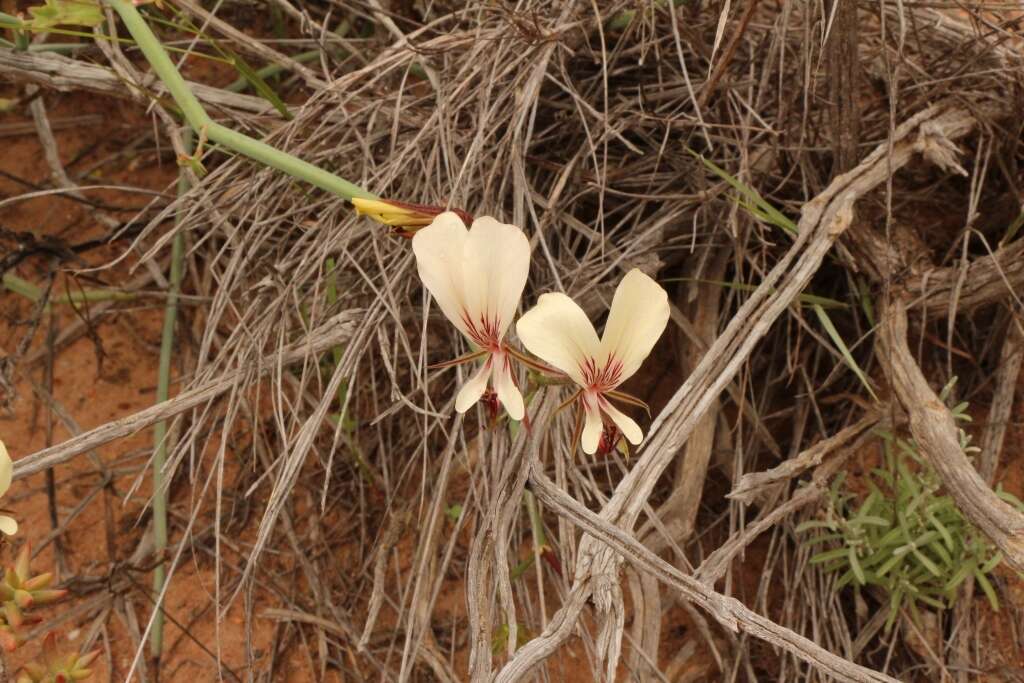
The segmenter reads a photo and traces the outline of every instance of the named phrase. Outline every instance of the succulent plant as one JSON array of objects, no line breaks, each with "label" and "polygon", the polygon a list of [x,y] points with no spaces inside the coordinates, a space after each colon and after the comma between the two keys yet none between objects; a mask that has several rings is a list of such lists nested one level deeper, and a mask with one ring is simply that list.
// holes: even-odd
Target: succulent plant
[{"label": "succulent plant", "polygon": [[50,632],[45,638],[43,642],[42,662],[34,661],[26,664],[16,679],[16,683],[68,683],[85,680],[91,676],[92,672],[88,667],[98,656],[101,651],[95,650],[84,655],[79,655],[75,653],[64,653],[59,650],[55,633]]},{"label": "succulent plant", "polygon": [[7,568],[3,580],[0,584],[0,600],[3,600],[5,607],[12,603],[20,609],[28,609],[34,606],[53,603],[67,595],[68,591],[64,589],[52,589],[53,577],[52,571],[32,576],[30,567],[31,549],[31,544],[26,542],[19,553],[14,566]]},{"label": "succulent plant", "polygon": [[14,566],[7,569],[0,584],[0,601],[2,605],[0,612],[0,647],[12,652],[20,643],[18,631],[25,623],[31,623],[39,619],[25,615],[25,611],[35,606],[52,603],[62,598],[67,594],[66,590],[49,588],[53,582],[53,575],[49,572],[34,576],[30,572],[31,545],[26,543],[19,553]]}]

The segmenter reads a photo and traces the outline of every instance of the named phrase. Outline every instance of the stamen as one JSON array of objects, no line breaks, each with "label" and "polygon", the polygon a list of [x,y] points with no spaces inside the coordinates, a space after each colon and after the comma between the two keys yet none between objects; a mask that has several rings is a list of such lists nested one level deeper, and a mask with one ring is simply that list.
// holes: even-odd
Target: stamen
[{"label": "stamen", "polygon": [[428,369],[440,369],[452,367],[479,359],[489,352],[483,350],[470,353],[451,360],[439,362],[434,364],[428,365]]}]

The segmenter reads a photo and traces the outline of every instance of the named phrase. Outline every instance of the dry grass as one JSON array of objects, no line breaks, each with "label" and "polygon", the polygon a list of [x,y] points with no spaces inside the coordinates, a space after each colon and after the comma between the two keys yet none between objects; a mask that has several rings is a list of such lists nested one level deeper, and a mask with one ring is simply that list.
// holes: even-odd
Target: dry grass
[{"label": "dry grass", "polygon": [[[827,12],[828,2],[616,2],[431,3],[426,17],[395,2],[391,14],[373,0],[344,7],[349,19],[377,26],[370,38],[331,39],[348,52],[313,64],[312,92],[286,124],[240,100],[247,113],[235,123],[265,132],[272,143],[389,197],[495,215],[525,228],[535,250],[525,305],[543,291],[562,290],[578,298],[596,319],[622,273],[637,266],[667,284],[674,302],[673,323],[636,388],[657,410],[648,441],[632,460],[582,461],[570,449],[571,415],[534,420],[534,431],[487,430],[481,415],[452,420],[456,373],[426,370],[464,350],[417,282],[408,243],[355,216],[346,203],[240,159],[225,162],[133,238],[136,252],[156,261],[172,238],[164,218],[179,210],[188,244],[188,291],[202,299],[180,348],[189,369],[178,396],[217,385],[208,402],[179,405],[172,470],[192,507],[191,531],[213,526],[220,607],[242,598],[251,621],[278,618],[281,649],[314,635],[322,645],[315,655],[350,680],[563,679],[565,662],[530,669],[570,645],[593,680],[633,676],[653,682],[692,663],[707,680],[890,680],[955,676],[995,666],[997,654],[959,646],[975,625],[972,609],[958,610],[955,628],[941,622],[940,649],[921,656],[904,628],[884,637],[862,608],[833,591],[834,578],[814,568],[792,532],[802,503],[775,510],[803,494],[792,481],[814,464],[833,475],[851,453],[823,453],[744,499],[723,497],[747,473],[770,468],[874,413],[871,397],[819,323],[795,298],[801,291],[845,303],[831,317],[882,399],[879,412],[898,424],[914,392],[887,384],[892,357],[876,343],[875,323],[906,295],[912,324],[908,359],[940,386],[957,373],[964,397],[985,404],[994,370],[1010,355],[993,332],[1020,325],[1020,238],[1000,243],[1020,209],[1022,56],[1015,3],[862,3],[858,12]],[[538,562],[514,582],[508,572],[531,551],[533,535],[521,501],[527,485],[543,500],[547,537],[562,569]],[[800,225],[795,237],[738,207],[735,190],[690,152],[714,161]],[[352,310],[360,316],[334,363],[325,352],[300,352],[312,334]],[[338,21],[339,7],[278,1],[311,41],[326,41],[321,25]],[[221,545],[242,499],[259,505],[258,531],[241,554]],[[535,638],[511,659],[516,637],[494,638],[511,623]],[[673,637],[663,629],[667,612],[685,614],[686,634]],[[1022,534],[1013,517],[1002,527],[1010,560]],[[700,563],[724,544],[733,550],[710,570]],[[328,419],[340,408],[358,422],[351,430]],[[245,475],[227,483],[222,472],[241,463]],[[551,412],[542,392],[533,403],[539,417]],[[1001,435],[982,457],[997,463]]]}]

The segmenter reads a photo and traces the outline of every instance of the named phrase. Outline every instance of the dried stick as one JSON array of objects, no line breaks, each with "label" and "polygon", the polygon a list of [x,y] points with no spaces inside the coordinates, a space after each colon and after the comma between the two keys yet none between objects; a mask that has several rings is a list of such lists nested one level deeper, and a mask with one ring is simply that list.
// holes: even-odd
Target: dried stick
[{"label": "dried stick", "polygon": [[860,123],[858,78],[861,67],[858,52],[858,20],[856,3],[833,0],[830,4],[832,19],[827,44],[830,102],[829,113],[832,130],[833,164],[833,174],[837,175],[851,169],[857,164]]},{"label": "dried stick", "polygon": [[[970,111],[950,103],[940,103],[920,112],[898,127],[891,143],[879,145],[857,168],[836,178],[820,195],[805,205],[794,244],[744,304],[698,366],[655,420],[637,463],[617,487],[600,517],[631,529],[661,475],[723,388],[729,383],[774,322],[806,286],[835,241],[852,222],[854,201],[878,186],[920,152],[932,158],[944,151],[948,159],[950,141],[966,135],[977,123]],[[572,595],[583,595],[583,601],[596,590],[598,607],[608,607],[607,592],[614,581],[616,560],[595,537],[584,537],[577,552],[579,560]],[[526,645],[498,676],[499,681],[515,681],[558,648],[572,630],[568,628],[549,629]],[[551,624],[562,624],[566,618],[574,622],[580,613],[573,602],[563,607]]]},{"label": "dried stick", "polygon": [[[530,478],[536,496],[554,512],[563,516],[595,538],[614,549],[640,570],[653,574],[662,582],[681,593],[686,599],[707,611],[723,626],[732,631],[743,631],[785,650],[838,680],[860,682],[897,681],[886,675],[863,667],[827,651],[810,640],[754,612],[735,599],[718,593],[703,583],[677,569],[647,549],[628,533],[604,520],[557,487],[545,474],[534,450]],[[517,656],[500,674],[497,681],[502,682],[521,679],[530,669],[523,669],[531,660]],[[586,598],[575,592],[571,597],[573,603],[584,603]]]},{"label": "dried stick", "polygon": [[1008,325],[1007,334],[1001,350],[999,367],[996,374],[996,386],[983,435],[979,460],[979,471],[983,479],[991,485],[994,479],[1007,428],[1012,412],[1014,395],[1024,356],[1024,333],[1021,329],[1021,322],[1011,315]]},{"label": "dried stick", "polygon": [[[720,403],[715,401],[696,426],[676,469],[673,492],[656,513],[661,524],[648,523],[637,535],[651,551],[658,553],[670,544],[683,544],[692,535],[700,506],[707,473],[714,446]],[[728,254],[724,249],[710,255],[710,264],[697,287],[695,299],[690,307],[693,311],[693,330],[700,343],[688,343],[681,355],[683,371],[687,374],[697,367],[704,353],[714,343],[724,289],[716,283],[725,277]],[[630,669],[640,671],[642,680],[650,679],[652,672],[645,661],[657,662],[661,631],[662,612],[660,587],[653,577],[642,575],[639,582],[640,596],[634,599],[637,614],[634,622],[640,629],[630,662]]]},{"label": "dried stick", "polygon": [[819,465],[825,456],[859,439],[879,422],[881,412],[872,410],[857,422],[843,429],[834,435],[818,442],[770,470],[744,474],[726,497],[749,504],[762,493],[769,488],[798,476],[808,469]]},{"label": "dried stick", "polygon": [[18,460],[15,464],[13,477],[17,479],[32,475],[117,439],[128,436],[154,424],[212,400],[246,380],[250,380],[253,373],[266,374],[280,366],[305,360],[312,354],[320,353],[335,345],[348,341],[361,318],[359,311],[347,311],[339,314],[310,334],[308,338],[279,353],[270,354],[251,367],[233,372],[182,393],[167,401],[85,432],[53,447],[43,449]]},{"label": "dried stick", "polygon": [[1017,239],[1009,244],[999,247],[989,255],[974,259],[966,267],[954,266],[931,271],[907,281],[906,286],[909,293],[921,298],[914,301],[914,313],[920,312],[930,317],[939,316],[946,317],[957,311],[966,311],[1002,300],[1024,288],[1024,239]]},{"label": "dried stick", "polygon": [[[828,482],[837,473],[849,456],[857,452],[874,437],[872,428],[879,422],[877,413],[873,420],[868,416],[834,436],[801,453],[797,460],[807,457],[820,461],[825,455],[829,455],[829,459],[816,467],[808,484],[795,492],[789,500],[761,516],[753,523],[731,537],[704,560],[697,571],[697,578],[711,586],[724,575],[732,560],[737,555],[761,534],[770,529],[797,510],[817,500],[828,491]],[[772,480],[777,483],[785,476],[792,476],[794,472],[789,470],[777,473],[780,478]]]},{"label": "dried stick", "polygon": [[196,3],[189,0],[179,0],[176,4],[183,8],[189,13],[201,19],[221,33],[234,41],[238,48],[251,54],[299,75],[307,85],[317,90],[325,89],[328,84],[307,67],[284,54],[247,35],[227,22],[219,18]]},{"label": "dried stick", "polygon": [[[131,99],[148,106],[151,97],[144,91],[129,87],[111,69],[54,53],[34,52],[23,52],[0,50],[0,81],[33,83],[46,88],[63,92],[86,91],[122,99]],[[258,97],[235,93],[199,83],[187,81],[188,86],[200,101],[209,106],[228,109],[235,113],[243,113],[266,115],[277,115],[276,111],[268,101]],[[165,96],[167,91],[158,81],[151,86],[158,96]]]},{"label": "dried stick", "polygon": [[949,410],[931,388],[910,351],[907,340],[907,311],[903,301],[891,297],[885,304],[879,339],[883,353],[883,364],[893,390],[909,416],[911,431],[922,453],[934,468],[957,505],[967,518],[992,540],[1003,553],[1008,563],[1019,571],[1024,571],[1024,515],[996,495],[967,458],[960,444],[960,433]]}]

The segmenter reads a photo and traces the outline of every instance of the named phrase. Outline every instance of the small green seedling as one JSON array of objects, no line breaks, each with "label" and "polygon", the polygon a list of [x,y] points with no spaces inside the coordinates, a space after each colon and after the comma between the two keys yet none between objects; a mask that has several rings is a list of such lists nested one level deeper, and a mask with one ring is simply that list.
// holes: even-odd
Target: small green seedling
[{"label": "small green seedling", "polygon": [[[888,599],[888,615],[884,630],[889,631],[904,606],[916,620],[921,605],[939,610],[951,607],[963,582],[971,576],[996,611],[1000,603],[989,576],[1004,559],[986,537],[965,519],[950,496],[944,493],[935,470],[922,458],[915,442],[880,431],[884,455],[884,466],[871,471],[865,480],[867,495],[853,493],[842,475],[832,484],[822,518],[802,523],[797,528],[797,533],[815,533],[809,542],[827,547],[809,560],[839,574],[838,586],[875,587],[881,589]],[[979,450],[970,445],[970,435],[960,429],[960,445],[968,455]],[[956,421],[969,421],[965,403],[950,409]],[[1001,489],[998,493],[1006,501],[1024,509],[1024,504]],[[952,388],[952,381],[941,393],[944,400]]]}]

